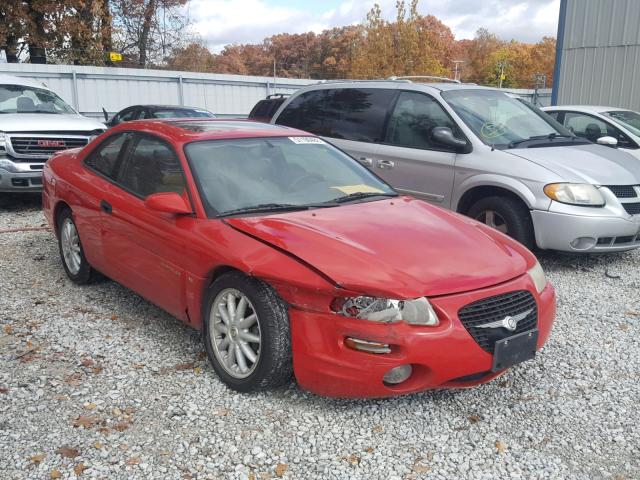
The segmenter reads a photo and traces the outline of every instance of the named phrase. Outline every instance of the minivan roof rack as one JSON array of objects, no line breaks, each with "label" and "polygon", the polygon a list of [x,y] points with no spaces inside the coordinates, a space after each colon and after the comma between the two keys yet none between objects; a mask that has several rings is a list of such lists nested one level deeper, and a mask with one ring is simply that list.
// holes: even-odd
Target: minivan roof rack
[{"label": "minivan roof rack", "polygon": [[354,82],[361,83],[374,82],[395,81],[407,83],[411,81],[398,78],[399,79],[386,79],[380,78],[382,79],[339,79],[321,80],[317,83],[337,83]]},{"label": "minivan roof rack", "polygon": [[289,93],[275,93],[273,94],[267,95],[266,99],[277,98],[282,98],[292,95]]},{"label": "minivan roof rack", "polygon": [[388,77],[388,80],[406,80],[421,79],[425,79],[442,82],[447,83],[456,83],[461,84],[460,80],[448,78],[448,77],[433,76],[425,75],[414,75],[410,76],[394,76]]}]

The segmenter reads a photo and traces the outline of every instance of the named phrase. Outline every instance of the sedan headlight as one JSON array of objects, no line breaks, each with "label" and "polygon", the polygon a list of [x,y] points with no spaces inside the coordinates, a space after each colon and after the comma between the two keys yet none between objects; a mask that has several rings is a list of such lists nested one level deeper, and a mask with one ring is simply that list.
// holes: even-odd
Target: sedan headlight
[{"label": "sedan headlight", "polygon": [[530,269],[528,273],[532,280],[535,286],[538,293],[542,292],[546,286],[548,282],[545,274],[540,264],[536,261],[535,266]]},{"label": "sedan headlight", "polygon": [[331,308],[335,312],[349,318],[354,318],[386,323],[401,321],[414,325],[435,326],[439,324],[437,315],[429,302],[425,297],[409,300],[399,300],[362,296],[357,297],[337,298],[332,302]]},{"label": "sedan headlight", "polygon": [[588,184],[557,183],[544,186],[544,193],[551,199],[565,204],[600,207],[605,205],[605,201],[599,190],[595,186]]}]

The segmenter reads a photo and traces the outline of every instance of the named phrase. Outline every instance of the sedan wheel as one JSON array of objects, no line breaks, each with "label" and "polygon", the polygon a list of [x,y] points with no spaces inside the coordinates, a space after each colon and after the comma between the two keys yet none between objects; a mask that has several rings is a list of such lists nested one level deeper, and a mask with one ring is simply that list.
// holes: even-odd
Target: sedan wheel
[{"label": "sedan wheel", "polygon": [[204,346],[212,366],[220,378],[228,387],[241,392],[246,392],[270,389],[287,383],[291,379],[293,367],[288,307],[271,286],[261,280],[233,271],[219,276],[208,288],[202,310]]},{"label": "sedan wheel", "polygon": [[261,333],[256,311],[246,295],[235,289],[226,289],[219,293],[214,301],[209,322],[209,334],[213,344],[215,356],[227,373],[235,378],[245,378],[253,372],[258,363],[261,351]]},{"label": "sedan wheel", "polygon": [[67,268],[72,275],[77,275],[80,270],[81,262],[81,252],[79,238],[75,225],[70,217],[64,219],[60,229],[60,242],[62,251],[63,259]]}]

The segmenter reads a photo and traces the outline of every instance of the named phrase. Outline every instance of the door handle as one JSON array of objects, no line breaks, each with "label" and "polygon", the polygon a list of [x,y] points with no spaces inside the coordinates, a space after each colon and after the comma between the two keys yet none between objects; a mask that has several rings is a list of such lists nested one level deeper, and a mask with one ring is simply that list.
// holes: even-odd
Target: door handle
[{"label": "door handle", "polygon": [[383,169],[390,169],[394,168],[395,164],[393,161],[389,160],[379,160],[377,164],[378,168]]},{"label": "door handle", "polygon": [[373,161],[371,158],[365,157],[360,157],[358,160],[358,162],[365,166],[372,167],[373,165]]},{"label": "door handle", "polygon": [[112,212],[112,208],[111,204],[104,200],[101,200],[100,203],[100,209],[104,212],[108,214],[111,214]]}]

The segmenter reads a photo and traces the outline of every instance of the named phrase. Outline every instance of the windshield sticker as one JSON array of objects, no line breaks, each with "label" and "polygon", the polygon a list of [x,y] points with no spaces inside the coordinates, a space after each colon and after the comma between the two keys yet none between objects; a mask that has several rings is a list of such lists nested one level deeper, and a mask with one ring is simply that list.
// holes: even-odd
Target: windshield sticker
[{"label": "windshield sticker", "polygon": [[384,191],[374,187],[368,185],[362,184],[356,185],[334,186],[330,187],[347,195],[355,193],[385,193]]},{"label": "windshield sticker", "polygon": [[315,137],[288,137],[291,141],[297,144],[325,144],[325,143],[322,139]]},{"label": "windshield sticker", "polygon": [[482,125],[481,132],[482,137],[486,139],[493,139],[501,136],[506,132],[506,127],[502,124],[498,124],[491,122],[487,122]]}]

